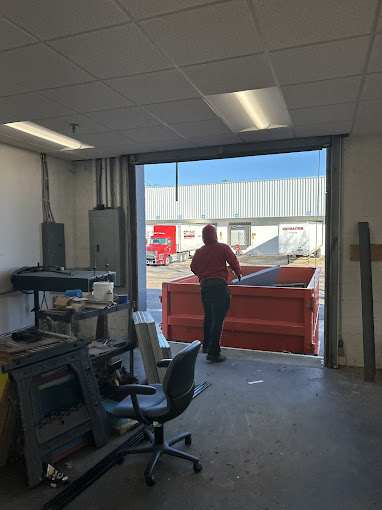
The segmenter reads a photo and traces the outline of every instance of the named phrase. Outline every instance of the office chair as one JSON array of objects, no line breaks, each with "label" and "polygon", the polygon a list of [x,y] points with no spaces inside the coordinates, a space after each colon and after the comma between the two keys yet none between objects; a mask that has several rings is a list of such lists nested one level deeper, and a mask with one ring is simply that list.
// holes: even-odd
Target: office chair
[{"label": "office chair", "polygon": [[[150,441],[150,445],[125,450],[120,453],[120,463],[122,463],[125,455],[136,453],[154,453],[147,467],[144,474],[147,485],[153,486],[155,482],[153,471],[158,460],[163,453],[191,461],[195,472],[200,472],[202,468],[198,458],[171,447],[184,439],[186,445],[191,445],[191,434],[187,432],[165,441],[163,427],[164,423],[178,416],[185,411],[191,402],[194,391],[194,374],[197,355],[201,345],[199,341],[195,341],[176,354],[173,359],[163,360],[157,363],[157,367],[168,367],[162,384],[143,385],[131,384],[119,387],[118,392],[122,397],[126,396],[115,408],[113,412],[116,416],[135,419],[146,425],[144,431],[146,438]],[[154,426],[154,435],[149,429],[150,424]]]}]

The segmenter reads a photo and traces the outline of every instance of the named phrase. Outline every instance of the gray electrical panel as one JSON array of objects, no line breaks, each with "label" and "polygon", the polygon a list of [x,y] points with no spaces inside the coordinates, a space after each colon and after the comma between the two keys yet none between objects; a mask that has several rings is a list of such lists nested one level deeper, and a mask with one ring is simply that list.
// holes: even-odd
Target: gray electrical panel
[{"label": "gray electrical panel", "polygon": [[47,222],[41,224],[42,232],[43,266],[51,266],[66,267],[65,249],[65,245],[64,224],[62,223]]},{"label": "gray electrical panel", "polygon": [[89,234],[90,264],[92,269],[95,266],[101,270],[105,269],[106,262],[109,264],[108,270],[117,272],[115,282],[116,286],[124,286],[126,277],[125,269],[126,265],[125,254],[125,229],[124,212],[122,208],[115,209],[89,210]]}]

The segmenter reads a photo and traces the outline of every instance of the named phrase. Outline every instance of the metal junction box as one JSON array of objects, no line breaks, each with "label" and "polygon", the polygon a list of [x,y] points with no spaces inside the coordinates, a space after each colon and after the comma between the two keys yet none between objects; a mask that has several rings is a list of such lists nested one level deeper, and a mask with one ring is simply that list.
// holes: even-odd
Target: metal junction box
[{"label": "metal junction box", "polygon": [[43,264],[45,266],[51,266],[66,267],[65,248],[65,244],[64,223],[59,223],[50,222],[41,224],[42,234]]},{"label": "metal junction box", "polygon": [[126,268],[125,251],[125,227],[124,212],[122,208],[117,209],[89,210],[89,238],[90,260],[91,267],[97,266],[98,269],[104,269],[107,262],[109,265],[108,270],[116,272],[115,282],[116,286],[124,286],[126,277],[125,266]]}]

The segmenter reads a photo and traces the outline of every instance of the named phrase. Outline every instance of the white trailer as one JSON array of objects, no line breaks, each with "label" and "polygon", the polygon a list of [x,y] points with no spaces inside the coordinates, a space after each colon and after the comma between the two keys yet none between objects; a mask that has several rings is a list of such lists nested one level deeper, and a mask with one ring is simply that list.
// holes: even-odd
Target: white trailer
[{"label": "white trailer", "polygon": [[177,235],[177,251],[180,252],[188,251],[190,256],[194,254],[197,249],[203,246],[202,234],[202,230],[205,225],[191,224],[178,224],[176,229]]},{"label": "white trailer", "polygon": [[314,254],[321,255],[323,244],[323,222],[301,222],[299,223],[279,223],[279,254],[298,256],[308,256]]}]

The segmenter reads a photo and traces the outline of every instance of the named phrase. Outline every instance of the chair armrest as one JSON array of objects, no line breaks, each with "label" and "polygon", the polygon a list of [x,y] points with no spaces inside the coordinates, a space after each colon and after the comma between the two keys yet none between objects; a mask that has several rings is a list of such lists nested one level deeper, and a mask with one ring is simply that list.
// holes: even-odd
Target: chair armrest
[{"label": "chair armrest", "polygon": [[120,386],[116,389],[118,396],[125,397],[129,395],[152,395],[156,393],[156,388],[152,386],[146,385],[132,384],[129,384]]},{"label": "chair armrest", "polygon": [[160,368],[167,368],[171,362],[173,360],[171,359],[163,359],[157,362],[157,367]]},{"label": "chair armrest", "polygon": [[132,384],[129,384],[118,387],[117,392],[118,396],[120,396],[124,398],[130,395],[133,406],[136,416],[135,418],[142,423],[147,424],[152,423],[143,414],[138,402],[137,395],[152,395],[156,393],[156,388],[152,386],[146,385]]}]

